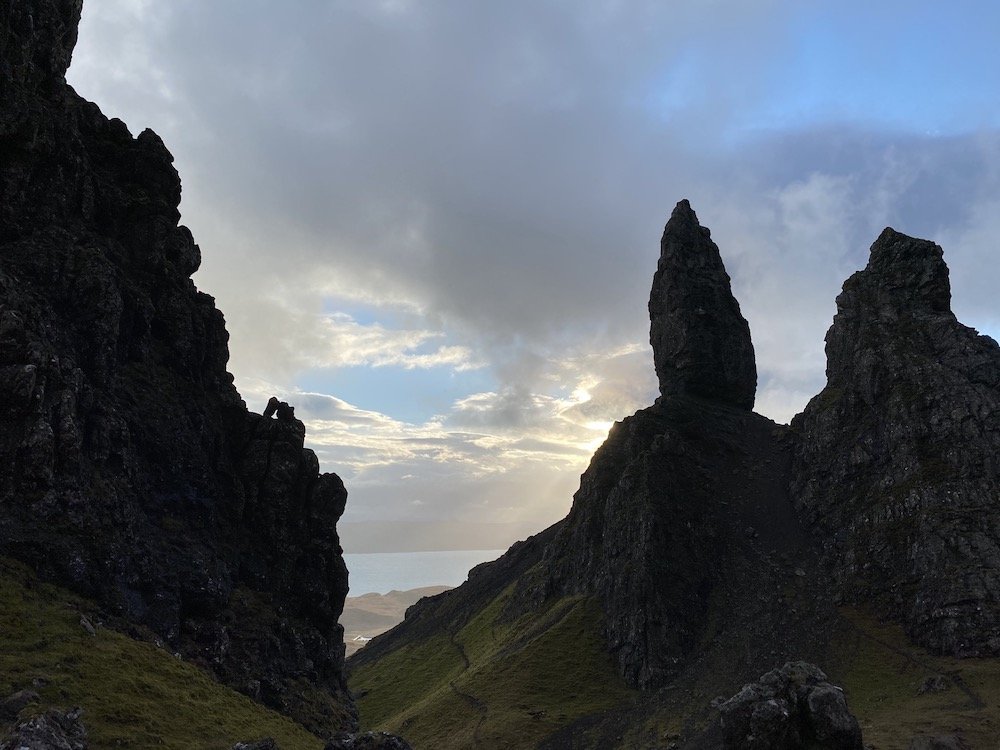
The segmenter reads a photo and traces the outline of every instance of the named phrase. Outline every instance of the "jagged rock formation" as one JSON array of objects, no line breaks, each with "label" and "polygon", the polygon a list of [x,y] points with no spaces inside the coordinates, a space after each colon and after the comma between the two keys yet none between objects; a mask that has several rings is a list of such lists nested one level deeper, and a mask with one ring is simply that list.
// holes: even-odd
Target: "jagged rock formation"
[{"label": "jagged rock formation", "polygon": [[[749,411],[755,388],[755,372],[747,327],[729,290],[729,279],[717,250],[685,201],[677,206],[665,232],[664,249],[652,294],[654,356],[666,362],[666,352],[687,351],[685,363],[657,403],[616,424],[584,474],[567,518],[490,565],[480,566],[462,588],[414,605],[400,628],[374,640],[353,659],[358,666],[370,664],[405,642],[443,629],[453,633],[513,582],[515,592],[505,607],[509,619],[542,609],[545,603],[562,597],[597,596],[604,612],[603,637],[627,684],[649,690],[670,682],[689,669],[705,642],[742,654],[730,678],[746,681],[773,667],[775,657],[793,658],[825,642],[829,617],[827,602],[793,605],[796,568],[814,569],[805,532],[797,521],[787,490],[791,451],[785,428]],[[744,351],[735,367],[710,340],[713,334],[729,342],[724,349]],[[779,629],[793,634],[766,652],[755,645]],[[706,329],[703,305],[719,303],[727,313]],[[721,368],[727,372],[725,389],[698,389],[698,383],[712,383]],[[684,344],[676,345],[669,337],[671,330]]]},{"label": "jagged rock formation", "polygon": [[46,712],[17,723],[5,737],[0,737],[0,750],[88,750],[87,731],[81,719],[81,711],[77,709],[68,710],[50,709]]},{"label": "jagged rock formation", "polygon": [[406,741],[399,737],[381,732],[366,732],[360,734],[343,736],[328,742],[324,750],[412,750],[411,746]]},{"label": "jagged rock formation", "polygon": [[948,271],[939,246],[886,229],[872,246],[868,267],[849,278],[837,300],[837,313],[827,336],[827,386],[791,424],[799,437],[793,490],[799,507],[828,549],[831,569],[846,600],[872,606],[883,616],[901,620],[912,638],[934,649],[958,655],[1000,654],[1000,353],[996,342],[959,323],[951,311]]},{"label": "jagged rock formation", "polygon": [[813,665],[801,662],[787,664],[764,675],[758,680],[745,686],[734,696],[719,706],[722,747],[726,750],[799,750],[804,747],[819,750],[863,750],[862,733],[856,718],[849,711],[842,689],[830,683],[824,673]]},{"label": "jagged rock formation", "polygon": [[[628,683],[643,688],[659,686],[679,674],[701,641],[711,607],[729,609],[734,599],[724,592],[751,570],[768,576],[770,569],[761,570],[760,550],[778,547],[787,552],[801,544],[803,532],[797,528],[778,471],[790,461],[783,428],[758,415],[723,405],[674,395],[616,425],[582,477],[571,511],[545,554],[545,596],[598,593],[604,603],[606,640]],[[777,470],[774,475],[757,471],[764,464]]]},{"label": "jagged rock formation", "polygon": [[650,337],[660,391],[663,396],[693,395],[748,410],[753,408],[756,386],[756,366],[749,328],[731,291],[729,278],[709,229],[701,226],[688,201],[683,200],[678,203],[665,227],[661,243],[661,253],[653,280],[649,304],[651,324]]},{"label": "jagged rock formation", "polygon": [[544,594],[599,593],[605,605],[607,642],[628,683],[645,688],[662,684],[679,673],[701,637],[713,599],[718,600],[725,582],[749,567],[746,526],[789,529],[788,539],[775,540],[780,545],[797,542],[802,533],[779,519],[791,517],[791,508],[779,477],[758,474],[754,468],[766,462],[787,466],[787,445],[782,441],[783,428],[751,412],[756,385],[756,371],[749,329],[730,290],[730,280],[709,230],[701,226],[686,199],[677,204],[665,229],[649,304],[654,357],[662,395],[657,404],[616,424],[584,475],[569,515],[545,555],[549,574]]},{"label": "jagged rock formation", "polygon": [[76,38],[81,0],[0,0],[0,410],[0,553],[28,561],[41,575],[96,599],[121,620],[146,628],[238,689],[288,713],[322,734],[355,726],[342,675],[343,641],[337,621],[347,590],[347,576],[335,528],[347,495],[337,476],[319,474],[316,456],[303,448],[304,428],[286,405],[276,405],[277,420],[248,413],[227,372],[227,332],[211,297],[198,291],[190,278],[200,263],[199,248],[179,221],[180,182],[164,143],[149,129],[134,138],[120,120],[109,120],[68,86],[64,77]]},{"label": "jagged rock formation", "polygon": [[[683,690],[731,689],[786,661],[824,662],[834,651],[847,660],[863,630],[834,603],[850,603],[903,624],[912,639],[939,652],[962,656],[1000,653],[1000,346],[957,322],[950,309],[948,274],[939,246],[886,230],[873,245],[869,265],[846,282],[827,341],[828,385],[786,429],[751,412],[755,383],[752,345],[716,247],[683,200],[667,224],[650,302],[651,338],[662,393],[656,404],[616,424],[584,474],[568,517],[517,551],[483,568],[492,595],[510,586],[503,617],[514,621],[565,597],[595,596],[604,606],[603,634],[609,653],[628,683],[645,691],[631,706],[569,724],[551,736],[545,747],[661,746],[662,737],[629,736],[629,723],[645,726],[663,709],[690,718],[693,709],[675,696]],[[751,684],[721,708],[724,721],[706,734],[672,733],[673,747],[861,747],[860,734],[839,693],[816,668],[792,664]],[[416,642],[474,621],[491,600],[472,579],[463,587],[415,605],[402,625],[373,641],[355,660],[364,669]],[[970,692],[973,707],[983,702]]]}]

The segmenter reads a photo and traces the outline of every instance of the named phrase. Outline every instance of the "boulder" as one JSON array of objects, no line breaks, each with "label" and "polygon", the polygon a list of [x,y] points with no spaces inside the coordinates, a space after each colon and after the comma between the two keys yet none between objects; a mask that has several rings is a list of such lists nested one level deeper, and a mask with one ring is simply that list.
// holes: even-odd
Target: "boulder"
[{"label": "boulder", "polygon": [[855,717],[850,713],[842,690],[828,682],[824,673],[813,665],[795,661],[765,674],[758,681],[746,685],[734,696],[718,706],[724,749],[729,750],[800,750],[807,747],[816,750],[863,750],[861,730]]},{"label": "boulder", "polygon": [[367,732],[358,734],[346,734],[333,739],[326,744],[324,750],[412,750],[411,746],[403,739],[397,736],[381,732]]},{"label": "boulder", "polygon": [[71,710],[53,709],[18,724],[8,736],[0,741],[0,750],[87,750],[88,746],[86,730],[80,718],[82,713],[82,709],[76,708]]}]

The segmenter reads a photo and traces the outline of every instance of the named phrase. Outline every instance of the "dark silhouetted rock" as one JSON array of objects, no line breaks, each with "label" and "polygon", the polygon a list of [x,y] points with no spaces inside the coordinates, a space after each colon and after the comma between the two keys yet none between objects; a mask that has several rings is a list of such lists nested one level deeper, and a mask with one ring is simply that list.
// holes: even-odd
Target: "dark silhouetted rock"
[{"label": "dark silhouetted rock", "polygon": [[82,710],[77,708],[67,711],[56,709],[51,709],[40,715],[18,724],[6,738],[0,740],[0,750],[87,750],[88,746],[86,730],[81,719]]},{"label": "dark silhouetted rock", "polygon": [[[615,425],[583,476],[571,510],[545,555],[549,576],[538,598],[559,594],[598,594],[603,600],[607,643],[628,683],[645,688],[662,684],[682,670],[695,648],[708,617],[710,602],[734,568],[746,570],[741,551],[757,536],[756,524],[776,512],[795,525],[781,479],[765,489],[751,476],[747,468],[765,460],[787,467],[787,453],[781,439],[781,427],[751,412],[756,384],[756,369],[748,325],[740,313],[718,250],[686,201],[679,202],[665,228],[650,299],[651,341],[662,396],[656,404]],[[742,512],[747,498],[758,496],[761,517],[753,520]]]},{"label": "dark silhouetted rock", "polygon": [[650,337],[660,391],[663,396],[692,395],[748,410],[753,408],[757,380],[754,353],[748,326],[731,291],[730,281],[717,246],[711,239],[709,229],[701,226],[687,200],[678,203],[666,225],[661,242],[661,252],[649,299]]},{"label": "dark silhouetted rock", "polygon": [[[589,464],[567,518],[483,568],[463,586],[415,605],[404,622],[353,657],[363,667],[432,637],[455,633],[509,587],[501,618],[511,621],[567,595],[594,596],[602,602],[607,648],[628,683],[647,691],[633,710],[626,707],[565,726],[542,742],[543,747],[591,746],[596,737],[615,747],[627,730],[648,721],[647,707],[666,694],[650,688],[721,687],[728,691],[783,660],[826,658],[841,616],[834,605],[853,603],[900,622],[918,643],[959,656],[1000,653],[1000,345],[960,324],[950,310],[950,286],[940,247],[887,229],[872,246],[869,265],[846,281],[827,340],[828,384],[786,430],[751,412],[755,382],[752,346],[715,245],[683,200],[667,225],[650,303],[651,339],[662,392],[656,404],[616,424]],[[861,733],[841,694],[815,666],[792,660],[719,704],[722,719],[704,732],[657,737],[693,749],[861,748]],[[916,747],[963,747],[957,736],[918,739]],[[920,692],[946,689],[946,680],[931,678]]]},{"label": "dark silhouetted rock", "polygon": [[[667,225],[651,303],[654,351],[665,390],[656,404],[616,424],[586,470],[566,519],[490,563],[473,570],[467,583],[447,594],[418,602],[397,629],[378,637],[352,658],[352,664],[368,665],[395,649],[435,631],[452,633],[513,582],[514,588],[503,615],[511,620],[562,596],[596,596],[605,614],[601,625],[609,652],[628,684],[647,690],[670,682],[691,665],[706,641],[748,656],[731,669],[731,688],[757,676],[775,662],[775,655],[758,647],[780,629],[794,630],[777,646],[783,658],[801,658],[803,641],[823,642],[826,622],[808,603],[792,609],[780,596],[795,568],[813,567],[802,555],[809,542],[787,494],[791,454],[785,428],[751,412],[756,373],[748,327],[740,315],[717,249],[683,200]],[[773,548],[797,563],[784,571],[762,553]],[[667,351],[683,353],[676,368],[661,356]],[[792,624],[794,618],[814,618],[808,628]]]},{"label": "dark silhouetted rock", "polygon": [[266,738],[258,741],[240,742],[235,744],[231,750],[279,750],[279,748],[275,741],[271,738]]},{"label": "dark silhouetted rock", "polygon": [[[674,396],[615,425],[583,476],[571,510],[545,554],[546,582],[543,596],[598,594],[603,601],[607,643],[628,684],[647,689],[667,682],[683,669],[701,641],[712,601],[724,602],[723,589],[757,570],[745,555],[759,543],[745,533],[747,519],[767,533],[766,544],[792,545],[801,538],[789,500],[783,490],[781,467],[789,464],[788,446],[782,440],[783,429],[764,417],[739,409]],[[755,474],[749,468],[766,462],[774,464],[774,477]],[[759,580],[754,586],[770,586]]]},{"label": "dark silhouetted rock", "polygon": [[317,456],[303,447],[304,427],[287,404],[277,404],[275,421],[248,412],[227,371],[228,333],[212,298],[196,289],[190,277],[201,261],[190,231],[178,224],[181,184],[168,150],[152,130],[133,137],[123,122],[104,118],[97,106],[82,99],[64,82],[81,9],[79,0],[0,0],[0,471],[0,550],[31,564],[43,577],[98,600],[112,617],[148,627],[179,652],[238,689],[294,717],[319,733],[353,729],[356,724],[342,674],[344,646],[338,620],[347,590],[347,576],[335,527],[346,502],[346,490],[334,474],[319,475]]},{"label": "dark silhouetted rock", "polygon": [[842,690],[828,682],[823,672],[811,664],[795,662],[767,673],[757,681],[746,685],[734,696],[719,706],[723,745],[726,750],[802,750],[807,747],[816,750],[863,750],[861,730],[855,717],[850,713]]},{"label": "dark silhouetted rock", "polygon": [[64,0],[41,3],[22,0],[1,0],[0,5],[0,19],[3,23],[0,35],[3,45],[0,57],[0,82],[5,86],[47,86],[63,78],[68,68],[75,45],[82,4],[82,0]]},{"label": "dark silhouetted rock", "polygon": [[799,437],[793,489],[798,506],[827,549],[830,566],[845,601],[872,605],[878,614],[902,621],[909,635],[922,644],[955,655],[1000,654],[1000,400],[1000,349],[996,342],[959,323],[951,311],[949,277],[940,246],[886,229],[872,246],[868,267],[849,278],[837,300],[837,313],[827,336],[827,386],[791,424]]},{"label": "dark silhouetted rock", "polygon": [[412,750],[411,746],[400,737],[380,732],[368,732],[354,735],[343,735],[327,743],[324,750]]}]

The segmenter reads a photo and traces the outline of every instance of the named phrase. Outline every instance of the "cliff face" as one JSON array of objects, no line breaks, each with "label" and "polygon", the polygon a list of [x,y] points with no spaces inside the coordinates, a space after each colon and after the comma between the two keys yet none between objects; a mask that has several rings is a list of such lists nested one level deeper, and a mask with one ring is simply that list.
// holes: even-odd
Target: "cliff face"
[{"label": "cliff face", "polygon": [[[739,312],[719,250],[686,201],[679,202],[666,225],[650,298],[651,338],[662,395],[655,405],[617,423],[583,475],[570,512],[546,553],[546,595],[597,593],[604,603],[606,641],[628,684],[647,689],[666,683],[687,667],[711,620],[737,621],[732,611],[757,609],[733,584],[753,581],[751,588],[772,586],[770,566],[761,555],[767,549],[794,550],[801,539],[785,489],[789,452],[783,428],[750,411],[755,397],[756,371],[748,324]],[[773,468],[768,474],[757,470],[765,463]],[[770,533],[781,528],[785,536]]]},{"label": "cliff face", "polygon": [[1000,653],[1000,346],[957,321],[951,310],[948,272],[939,246],[886,229],[872,246],[869,265],[849,278],[837,300],[837,314],[826,338],[828,384],[791,424],[799,437],[793,490],[799,509],[824,542],[837,583],[848,601],[868,603],[884,616],[899,619],[917,642],[958,656]]},{"label": "cliff face", "polygon": [[134,138],[120,120],[109,120],[64,82],[81,10],[81,0],[0,0],[0,410],[0,553],[27,561],[44,576],[94,598],[121,619],[149,628],[171,648],[206,666],[224,681],[325,733],[354,726],[353,710],[344,688],[342,632],[337,622],[347,590],[347,576],[335,527],[347,495],[337,476],[319,473],[315,454],[303,448],[304,427],[286,408],[274,419],[248,413],[227,372],[228,348],[223,316],[189,278],[200,264],[200,250],[179,220],[180,182],[164,143],[149,129]]},{"label": "cliff face", "polygon": [[[507,623],[529,623],[532,634],[548,629],[546,611],[568,600],[596,599],[604,612],[599,635],[620,676],[640,693],[614,710],[563,724],[544,747],[659,747],[663,737],[642,734],[649,726],[685,726],[674,737],[680,747],[801,747],[803,732],[836,748],[861,746],[856,721],[844,719],[838,739],[807,717],[813,699],[796,688],[796,698],[776,698],[779,671],[751,681],[784,662],[811,661],[852,680],[858,696],[871,692],[864,675],[899,672],[867,642],[915,665],[912,642],[950,656],[996,655],[1000,642],[1000,345],[960,324],[950,310],[950,287],[940,247],[886,229],[872,247],[870,263],[846,282],[827,341],[828,385],[787,428],[751,412],[756,380],[752,346],[716,245],[683,200],[667,222],[650,300],[651,340],[662,393],[655,404],[616,424],[584,473],[570,512],[562,522],[483,568],[462,587],[416,605],[403,623],[351,658],[358,685],[371,686],[384,668],[447,633],[468,632],[493,616],[495,633]],[[921,724],[897,712],[873,732],[903,746],[934,722],[953,727],[965,721],[948,712]],[[389,715],[406,716],[414,704],[381,694],[371,700]],[[894,643],[891,628],[872,635],[869,614],[904,625],[907,636]],[[741,698],[719,703],[722,721],[707,708],[714,695],[729,695],[745,682]],[[471,696],[494,711],[504,688]],[[503,662],[488,668],[491,679],[504,685]],[[908,683],[895,698],[903,706],[914,692]],[[987,705],[973,690],[969,711]],[[504,655],[520,645],[499,641]],[[822,696],[839,696],[838,689],[823,687]],[[849,717],[840,701],[832,715]]]}]

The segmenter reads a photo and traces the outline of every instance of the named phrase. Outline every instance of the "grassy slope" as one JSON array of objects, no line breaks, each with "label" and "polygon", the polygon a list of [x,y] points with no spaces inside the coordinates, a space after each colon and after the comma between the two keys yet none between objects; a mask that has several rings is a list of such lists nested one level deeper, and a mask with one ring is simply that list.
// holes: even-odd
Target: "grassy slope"
[{"label": "grassy slope", "polygon": [[[973,750],[997,748],[1000,734],[1000,659],[957,659],[934,655],[912,644],[898,625],[882,623],[856,610],[843,609],[834,641],[829,644],[828,657],[820,665],[833,682],[844,688],[849,707],[861,723],[866,747],[876,750],[908,750],[913,737],[951,734],[957,731]],[[607,743],[607,734],[590,736],[580,743],[581,747],[634,749],[662,747],[664,738],[681,737],[683,727],[699,727],[715,713],[704,711],[717,684],[715,669],[685,681],[682,688],[644,697],[645,708],[622,718],[618,743]],[[944,677],[948,688],[942,692],[918,694],[922,682],[936,675]]]},{"label": "grassy slope", "polygon": [[631,697],[604,649],[599,627],[601,612],[591,598],[571,597],[558,600],[542,611],[508,624],[499,619],[508,589],[455,634],[441,633],[399,649],[375,663],[358,668],[350,677],[351,688],[358,694],[362,728],[400,732],[418,749],[482,747],[529,748],[574,719],[614,707]]},{"label": "grassy slope", "polygon": [[[602,715],[594,724],[581,724],[573,746],[600,748],[656,748],[697,730],[714,714],[707,705],[720,689],[719,660],[707,660],[675,689],[639,696],[625,688],[602,648],[599,631],[600,613],[594,601],[582,598],[561,599],[544,612],[508,625],[496,620],[507,594],[502,595],[452,637],[444,632],[392,652],[377,662],[358,669],[350,678],[353,690],[366,692],[359,702],[363,727],[399,731],[418,748],[531,747],[581,716]],[[956,659],[934,655],[912,645],[898,626],[881,623],[854,610],[842,610],[837,632],[821,665],[833,681],[844,687],[850,707],[861,723],[867,745],[875,750],[907,750],[914,736],[949,734],[958,730],[970,748],[994,748],[1000,735],[1000,659]],[[944,692],[917,694],[922,682],[940,674],[949,687]]]},{"label": "grassy slope", "polygon": [[0,698],[22,688],[34,689],[41,696],[41,706],[82,706],[83,718],[93,748],[136,747],[228,749],[237,741],[272,736],[283,750],[318,750],[324,743],[294,722],[213,681],[199,669],[172,656],[169,652],[101,627],[93,637],[80,624],[81,612],[91,612],[93,605],[58,588],[38,582],[24,566],[0,558]]},{"label": "grassy slope", "polygon": [[[866,743],[877,750],[906,750],[912,737],[919,735],[949,734],[959,728],[970,748],[996,748],[1000,732],[1000,659],[957,659],[933,655],[921,648],[912,645],[898,626],[880,623],[856,611],[844,610],[844,627],[834,646],[831,662],[827,669],[833,679],[845,688],[849,705],[861,723]],[[944,692],[917,694],[925,678],[942,675],[949,687]]]}]

